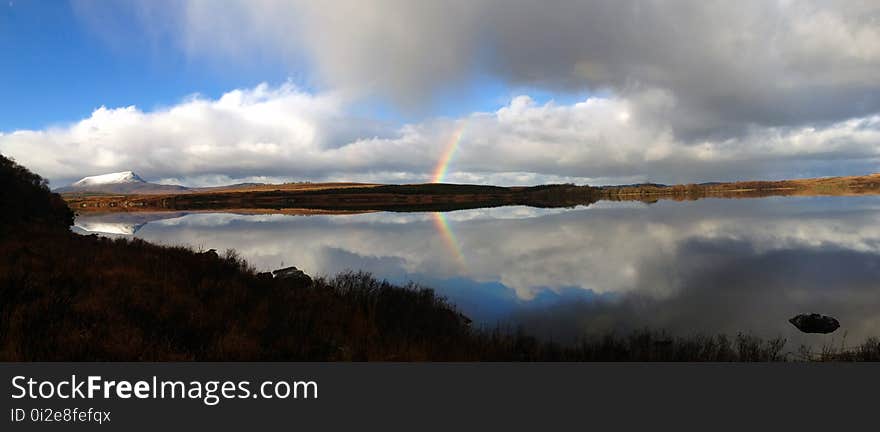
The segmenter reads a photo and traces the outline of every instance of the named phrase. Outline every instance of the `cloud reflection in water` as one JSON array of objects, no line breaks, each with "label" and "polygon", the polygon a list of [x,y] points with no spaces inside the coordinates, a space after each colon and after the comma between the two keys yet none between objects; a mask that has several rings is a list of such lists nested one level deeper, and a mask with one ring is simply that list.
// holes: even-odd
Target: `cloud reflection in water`
[{"label": "cloud reflection in water", "polygon": [[[604,203],[587,208],[551,209],[512,207],[442,213],[381,213],[335,216],[192,214],[149,222],[134,235],[153,242],[219,249],[234,248],[261,270],[293,264],[313,275],[328,275],[349,269],[365,270],[393,281],[414,280],[436,288],[481,323],[502,321],[525,325],[530,331],[559,340],[610,329],[663,328],[677,334],[750,332],[765,336],[782,336],[794,341],[841,342],[845,331],[853,343],[871,335],[880,335],[880,199],[874,197],[844,198],[780,198],[657,203],[652,205]],[[821,312],[840,318],[842,327],[835,335],[806,339],[785,321],[796,313]],[[88,227],[89,217],[80,217],[77,224]],[[100,221],[103,226],[111,222],[105,214]],[[117,215],[119,224],[132,223]],[[454,224],[455,234],[448,230],[448,223]]]}]

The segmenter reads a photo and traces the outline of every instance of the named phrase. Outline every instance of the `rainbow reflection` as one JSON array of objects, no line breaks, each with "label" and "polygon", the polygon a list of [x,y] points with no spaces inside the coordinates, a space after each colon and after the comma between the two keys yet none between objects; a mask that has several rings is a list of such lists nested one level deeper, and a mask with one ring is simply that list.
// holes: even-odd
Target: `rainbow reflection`
[{"label": "rainbow reflection", "polygon": [[[465,271],[465,261],[457,240],[444,214],[440,212],[433,212],[434,223],[442,237],[447,248],[453,257],[462,273]],[[433,173],[433,183],[439,183],[443,181],[448,169],[450,163],[461,141],[464,130],[463,122],[453,133]]]},{"label": "rainbow reflection", "polygon": [[442,237],[447,248],[456,262],[461,272],[464,272],[465,268],[465,261],[454,233],[449,225],[445,215],[440,212],[434,212],[433,215],[434,223]]}]

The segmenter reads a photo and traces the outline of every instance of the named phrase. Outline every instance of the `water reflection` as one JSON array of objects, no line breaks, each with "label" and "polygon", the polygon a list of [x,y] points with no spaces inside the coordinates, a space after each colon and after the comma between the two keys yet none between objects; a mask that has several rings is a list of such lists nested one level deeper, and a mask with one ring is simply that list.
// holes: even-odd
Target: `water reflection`
[{"label": "water reflection", "polygon": [[[647,327],[667,329],[675,334],[750,332],[765,336],[784,336],[795,342],[841,343],[845,332],[852,343],[880,332],[880,199],[873,197],[830,197],[664,202],[650,205],[635,203],[597,203],[587,208],[547,209],[512,207],[437,213],[381,213],[315,216],[212,214],[121,214],[79,217],[76,229],[119,233],[128,232],[152,242],[219,249],[233,248],[262,270],[294,265],[313,275],[332,274],[348,269],[362,269],[393,281],[414,280],[436,288],[479,322],[494,323],[502,321],[525,325],[532,332],[562,340],[587,332]],[[786,319],[803,312],[820,312],[839,318],[843,327],[831,336],[801,335]]]}]

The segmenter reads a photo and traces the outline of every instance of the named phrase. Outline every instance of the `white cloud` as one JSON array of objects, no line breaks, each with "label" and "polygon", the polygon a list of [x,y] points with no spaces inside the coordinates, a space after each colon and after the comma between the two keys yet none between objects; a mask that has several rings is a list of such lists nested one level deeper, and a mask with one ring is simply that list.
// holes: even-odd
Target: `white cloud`
[{"label": "white cloud", "polygon": [[665,92],[647,91],[630,97],[592,97],[574,104],[539,103],[520,95],[494,112],[475,113],[457,119],[439,118],[393,128],[349,116],[346,100],[337,94],[308,94],[289,84],[273,87],[263,84],[251,89],[232,90],[215,100],[192,96],[175,105],[147,113],[135,107],[99,108],[88,117],[72,124],[40,130],[22,130],[0,135],[0,150],[59,185],[83,176],[130,169],[147,178],[166,182],[205,185],[243,181],[340,180],[407,182],[426,182],[457,130],[464,130],[446,179],[460,183],[531,184],[547,182],[603,183],[640,181],[683,182],[719,180],[759,176],[780,177],[822,173],[830,160],[836,169],[855,174],[877,169],[880,158],[880,115],[855,118],[818,127],[752,127],[740,137],[686,142],[676,139],[661,113],[676,103]]}]

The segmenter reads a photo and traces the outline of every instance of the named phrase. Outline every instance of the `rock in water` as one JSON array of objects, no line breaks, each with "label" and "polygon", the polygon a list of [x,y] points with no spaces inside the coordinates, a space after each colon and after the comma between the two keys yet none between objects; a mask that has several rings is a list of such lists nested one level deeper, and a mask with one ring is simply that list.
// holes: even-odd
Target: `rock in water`
[{"label": "rock in water", "polygon": [[296,283],[301,285],[308,286],[312,284],[312,279],[306,274],[300,270],[295,267],[286,267],[288,268],[279,269],[272,272],[275,279],[280,279],[292,281]]},{"label": "rock in water", "polygon": [[810,314],[801,314],[794,317],[788,321],[804,333],[822,333],[824,334],[831,333],[838,329],[840,325],[837,319],[827,316],[814,313]]}]

